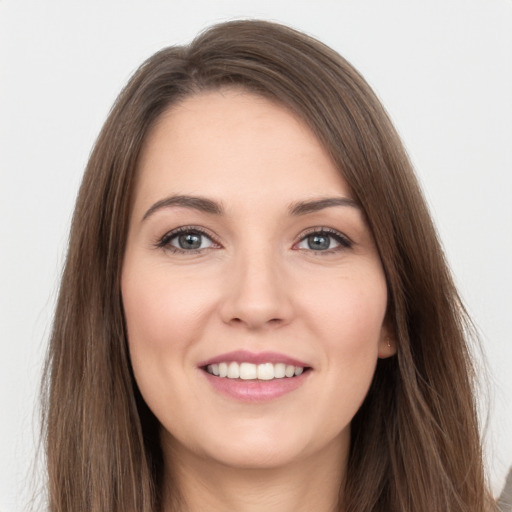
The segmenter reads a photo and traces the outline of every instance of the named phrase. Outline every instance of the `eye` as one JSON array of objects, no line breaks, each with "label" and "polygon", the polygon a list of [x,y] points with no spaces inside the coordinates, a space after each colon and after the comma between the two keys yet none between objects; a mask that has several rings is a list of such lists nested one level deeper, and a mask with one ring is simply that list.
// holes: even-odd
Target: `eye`
[{"label": "eye", "polygon": [[352,244],[349,239],[337,231],[329,229],[323,228],[321,229],[317,229],[306,234],[299,242],[296,246],[297,249],[308,250],[319,252],[332,252],[346,248],[350,248]]},{"label": "eye", "polygon": [[211,237],[201,230],[196,228],[182,227],[167,233],[158,241],[157,246],[162,248],[169,249],[175,252],[196,252],[213,247],[219,247],[219,245],[214,242]]}]

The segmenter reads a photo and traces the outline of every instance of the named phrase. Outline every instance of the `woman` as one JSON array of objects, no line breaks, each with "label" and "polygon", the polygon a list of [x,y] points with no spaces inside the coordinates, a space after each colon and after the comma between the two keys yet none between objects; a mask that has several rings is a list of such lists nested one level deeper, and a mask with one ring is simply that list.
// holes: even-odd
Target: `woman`
[{"label": "woman", "polygon": [[473,373],[465,338],[469,326],[405,151],[382,106],[361,76],[340,56],[317,41],[285,27],[260,21],[236,21],[210,28],[189,46],[164,49],[144,63],[118,98],[93,150],[77,201],[47,366],[48,402],[46,419],[50,510],[129,511],[239,510],[394,511],[480,511],[492,508],[486,490],[472,386]]}]

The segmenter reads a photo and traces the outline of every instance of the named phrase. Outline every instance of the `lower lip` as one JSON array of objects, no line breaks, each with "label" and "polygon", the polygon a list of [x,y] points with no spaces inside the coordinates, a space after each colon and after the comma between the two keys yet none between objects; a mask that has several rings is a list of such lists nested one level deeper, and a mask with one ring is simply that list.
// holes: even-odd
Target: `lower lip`
[{"label": "lower lip", "polygon": [[238,401],[247,402],[264,402],[276,399],[299,388],[308,378],[310,371],[306,371],[299,376],[288,378],[275,379],[266,381],[262,380],[247,380],[223,378],[212,375],[205,371],[202,371],[211,385],[219,392]]}]

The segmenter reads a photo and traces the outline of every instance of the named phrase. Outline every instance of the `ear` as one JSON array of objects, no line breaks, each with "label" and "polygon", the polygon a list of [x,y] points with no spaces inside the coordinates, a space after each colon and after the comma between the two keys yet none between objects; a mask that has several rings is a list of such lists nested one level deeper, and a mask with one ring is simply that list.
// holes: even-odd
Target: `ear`
[{"label": "ear", "polygon": [[392,356],[396,354],[397,349],[396,336],[393,331],[390,327],[387,321],[385,321],[382,327],[379,341],[378,352],[378,358],[384,359]]}]

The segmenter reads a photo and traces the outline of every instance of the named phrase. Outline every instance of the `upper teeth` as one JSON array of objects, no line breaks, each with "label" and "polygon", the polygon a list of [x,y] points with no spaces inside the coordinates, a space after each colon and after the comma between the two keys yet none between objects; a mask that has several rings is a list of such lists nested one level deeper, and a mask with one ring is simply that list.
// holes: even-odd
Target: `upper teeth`
[{"label": "upper teeth", "polygon": [[277,378],[291,377],[300,375],[305,368],[300,366],[287,365],[283,363],[272,363],[254,364],[246,362],[239,363],[235,362],[223,362],[218,364],[212,364],[207,366],[208,373],[221,377],[225,377],[233,379],[254,380],[270,380]]}]

